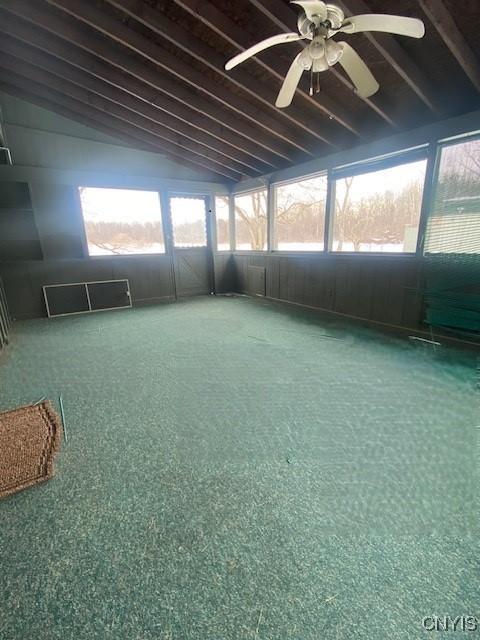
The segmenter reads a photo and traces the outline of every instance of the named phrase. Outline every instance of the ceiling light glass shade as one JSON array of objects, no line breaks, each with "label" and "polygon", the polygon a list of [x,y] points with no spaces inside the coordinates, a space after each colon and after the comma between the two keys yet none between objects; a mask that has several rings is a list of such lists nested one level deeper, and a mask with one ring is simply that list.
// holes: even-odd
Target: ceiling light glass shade
[{"label": "ceiling light glass shade", "polygon": [[329,65],[325,56],[324,57],[313,60],[312,71],[315,72],[319,72],[328,70],[329,66]]},{"label": "ceiling light glass shade", "polygon": [[314,60],[317,59],[325,57],[325,40],[320,38],[315,38],[309,46],[308,48],[310,57]]},{"label": "ceiling light glass shade", "polygon": [[326,58],[329,65],[332,66],[337,63],[342,55],[343,51],[342,47],[336,42],[332,40],[327,40],[326,45]]}]

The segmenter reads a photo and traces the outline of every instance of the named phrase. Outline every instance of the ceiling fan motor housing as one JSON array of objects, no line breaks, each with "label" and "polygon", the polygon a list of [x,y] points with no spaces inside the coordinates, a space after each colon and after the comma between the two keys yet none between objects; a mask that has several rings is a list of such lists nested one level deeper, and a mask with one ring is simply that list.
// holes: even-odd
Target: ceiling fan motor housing
[{"label": "ceiling fan motor housing", "polygon": [[312,39],[317,32],[319,28],[338,30],[342,25],[345,18],[344,13],[340,8],[335,5],[329,4],[325,4],[327,16],[323,21],[319,16],[314,20],[309,19],[303,9],[299,14],[297,24],[299,33],[307,39]]},{"label": "ceiling fan motor housing", "polygon": [[327,19],[330,24],[329,28],[336,30],[340,29],[345,19],[344,11],[335,5],[327,4],[328,17]]},{"label": "ceiling fan motor housing", "polygon": [[315,24],[308,19],[304,11],[301,11],[298,16],[297,24],[299,33],[304,37],[309,39],[313,39],[314,34],[313,32],[315,28]]}]

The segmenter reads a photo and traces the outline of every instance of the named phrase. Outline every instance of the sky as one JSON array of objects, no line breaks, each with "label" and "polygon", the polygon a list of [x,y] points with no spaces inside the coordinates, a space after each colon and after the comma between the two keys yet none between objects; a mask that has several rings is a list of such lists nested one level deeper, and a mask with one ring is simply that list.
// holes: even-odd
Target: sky
[{"label": "sky", "polygon": [[85,187],[81,195],[82,209],[86,220],[95,221],[113,221],[127,223],[135,221],[140,223],[153,222],[161,220],[161,212],[159,196],[157,192],[120,189],[112,189]]},{"label": "sky", "polygon": [[[137,222],[142,224],[161,220],[161,206],[158,192],[127,189],[116,189],[88,187],[84,187],[81,195],[82,209],[85,219],[91,221],[114,221],[122,223]],[[205,217],[205,202],[203,198],[187,197],[171,197],[172,217],[174,224],[182,224],[186,222],[194,222]]]},{"label": "sky", "polygon": [[[161,207],[158,192],[127,189],[114,189],[85,187],[81,195],[82,209],[86,220],[97,221],[138,222],[143,223],[161,220]],[[384,170],[356,176],[352,187],[351,198],[354,201],[378,192],[381,188],[396,192],[400,191],[412,181],[425,178],[426,160],[416,162],[398,166]],[[170,201],[173,225],[178,225],[203,219],[205,215],[205,203],[202,197],[172,197]],[[303,186],[293,183],[284,186],[290,197],[297,195],[301,201],[305,197],[307,180],[301,181]],[[243,206],[250,204],[248,196],[236,198],[238,205]],[[337,197],[343,197],[343,179],[337,182]],[[322,186],[322,177],[312,179],[312,187],[316,182],[317,189]]]},{"label": "sky", "polygon": [[[426,168],[426,160],[406,164],[379,171],[369,173],[356,176],[353,182],[350,194],[351,201],[356,201],[382,191],[388,191],[399,192],[413,181],[424,180]],[[344,191],[344,184],[343,180],[338,180],[336,187],[336,192],[338,197],[343,197]]]},{"label": "sky", "polygon": [[205,220],[206,207],[204,197],[171,197],[170,202],[170,206],[172,218],[172,223],[174,226],[189,222],[191,223],[200,220]]},{"label": "sky", "polygon": [[220,220],[229,220],[229,207],[228,198],[222,197],[216,197],[215,202],[215,208],[216,218]]}]

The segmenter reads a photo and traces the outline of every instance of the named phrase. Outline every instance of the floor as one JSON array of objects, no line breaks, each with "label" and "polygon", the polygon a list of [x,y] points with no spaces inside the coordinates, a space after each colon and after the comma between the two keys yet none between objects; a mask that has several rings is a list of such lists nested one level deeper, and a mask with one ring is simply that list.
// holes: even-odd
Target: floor
[{"label": "floor", "polygon": [[478,485],[480,407],[476,357],[444,348],[437,349],[338,323],[320,321],[315,313],[244,297],[204,297],[169,305],[50,320],[18,321],[11,344],[0,360],[0,410],[36,401],[42,396],[64,399],[68,438],[59,455],[55,479],[0,502],[0,638],[7,640],[257,640],[406,639],[426,638],[421,620],[426,616],[480,615],[480,539]]}]

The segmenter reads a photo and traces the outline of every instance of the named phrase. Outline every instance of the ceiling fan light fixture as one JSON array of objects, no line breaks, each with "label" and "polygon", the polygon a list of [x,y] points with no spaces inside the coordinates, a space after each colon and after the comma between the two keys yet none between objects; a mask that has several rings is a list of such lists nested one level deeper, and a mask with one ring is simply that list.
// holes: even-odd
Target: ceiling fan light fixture
[{"label": "ceiling fan light fixture", "polygon": [[297,61],[298,65],[302,67],[304,71],[310,70],[310,69],[312,65],[312,60],[308,54],[308,50],[305,49],[299,56]]},{"label": "ceiling fan light fixture", "polygon": [[342,7],[319,0],[290,0],[294,4],[302,8],[298,18],[298,32],[285,33],[272,36],[241,52],[226,62],[225,67],[228,70],[272,46],[284,43],[311,40],[310,44],[294,58],[286,75],[275,104],[279,108],[289,107],[304,71],[310,71],[310,96],[314,93],[314,78],[316,82],[316,93],[320,90],[318,74],[339,63],[350,80],[357,95],[366,100],[378,91],[379,84],[364,61],[347,42],[336,42],[331,38],[342,33],[380,32],[415,38],[422,38],[426,30],[423,21],[416,18],[386,14],[362,14],[351,16],[346,18]]},{"label": "ceiling fan light fixture", "polygon": [[327,40],[326,45],[326,58],[329,66],[332,66],[337,63],[340,59],[343,53],[343,48],[336,42],[332,40]]},{"label": "ceiling fan light fixture", "polygon": [[308,47],[308,52],[312,60],[320,59],[325,57],[326,47],[325,39],[320,36],[313,38],[311,43]]},{"label": "ceiling fan light fixture", "polygon": [[328,62],[325,56],[321,58],[314,59],[312,63],[312,70],[314,73],[328,70],[329,66]]}]

